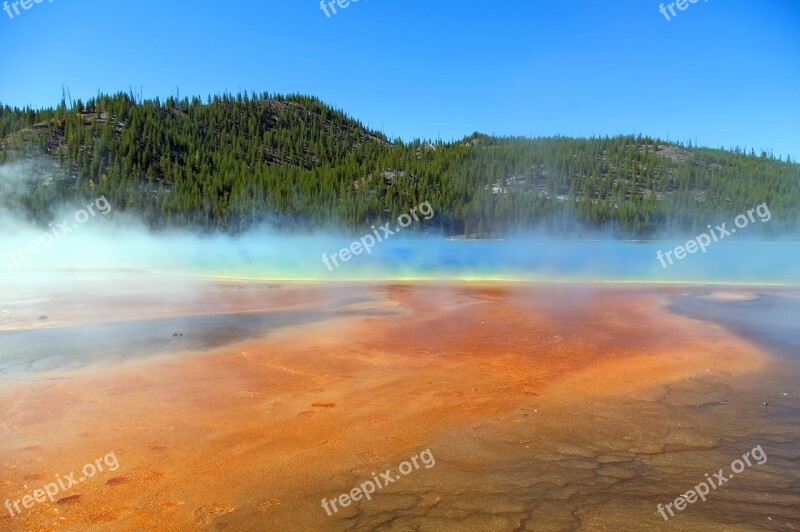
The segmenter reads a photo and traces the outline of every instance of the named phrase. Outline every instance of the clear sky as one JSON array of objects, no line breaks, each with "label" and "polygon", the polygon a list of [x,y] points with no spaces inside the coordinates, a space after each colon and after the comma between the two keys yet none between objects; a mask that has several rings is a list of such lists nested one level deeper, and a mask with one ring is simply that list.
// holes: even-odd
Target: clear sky
[{"label": "clear sky", "polygon": [[317,0],[168,1],[44,0],[12,18],[0,10],[0,102],[11,105],[49,106],[59,103],[63,83],[75,98],[142,87],[144,96],[201,95],[240,90],[312,94],[394,138],[459,138],[476,130],[501,135],[593,135],[640,133],[713,146],[762,148],[800,160],[800,0],[699,0],[667,21],[656,0],[509,0],[501,2],[462,0],[361,0],[327,18]]}]

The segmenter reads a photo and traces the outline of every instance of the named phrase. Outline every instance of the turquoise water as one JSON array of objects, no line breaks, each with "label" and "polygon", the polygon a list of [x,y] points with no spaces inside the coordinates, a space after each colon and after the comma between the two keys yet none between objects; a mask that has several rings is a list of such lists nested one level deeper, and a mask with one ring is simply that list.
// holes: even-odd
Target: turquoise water
[{"label": "turquoise water", "polygon": [[[567,282],[573,281],[596,282],[730,283],[800,285],[800,244],[788,242],[771,243],[724,241],[712,244],[705,253],[698,251],[670,264],[665,258],[666,268],[656,256],[659,249],[664,253],[687,241],[643,241],[516,239],[497,241],[469,241],[424,239],[412,240],[395,239],[377,243],[368,254],[351,255],[346,262],[337,257],[336,264],[330,257],[353,242],[345,239],[303,237],[277,245],[260,246],[255,242],[243,240],[226,254],[205,253],[182,262],[179,268],[217,276],[285,280],[503,280]],[[329,267],[322,260],[322,253],[327,254]]]},{"label": "turquoise water", "polygon": [[[403,233],[380,241],[364,236],[365,244],[375,243],[367,253],[357,238],[327,234],[309,235],[288,235],[256,230],[236,237],[220,235],[204,236],[179,232],[152,234],[136,229],[114,228],[109,230],[76,234],[19,264],[14,273],[36,270],[75,269],[103,269],[107,270],[146,269],[182,274],[252,279],[333,281],[340,280],[488,280],[566,282],[734,283],[800,285],[800,242],[757,242],[735,235],[709,245],[705,253],[700,250],[670,264],[665,257],[663,266],[657,255],[660,250],[663,256],[686,241],[567,240],[529,236],[490,241],[447,240],[435,237],[409,238]],[[8,250],[18,249],[31,239],[27,235],[5,245]],[[342,257],[338,253],[345,248],[351,248],[360,254]],[[322,256],[329,258],[327,267]]]}]

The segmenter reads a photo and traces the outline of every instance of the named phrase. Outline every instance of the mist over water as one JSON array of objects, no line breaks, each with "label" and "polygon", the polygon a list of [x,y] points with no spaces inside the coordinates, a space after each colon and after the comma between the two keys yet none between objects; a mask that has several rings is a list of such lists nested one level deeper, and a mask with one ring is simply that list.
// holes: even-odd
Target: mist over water
[{"label": "mist over water", "polygon": [[[502,240],[468,240],[426,236],[414,231],[424,219],[402,229],[395,223],[389,236],[371,226],[349,234],[322,230],[309,234],[290,234],[266,224],[237,235],[183,230],[151,231],[137,219],[103,197],[54,209],[51,223],[35,225],[11,198],[29,195],[34,183],[50,184],[57,174],[52,161],[40,157],[23,162],[0,165],[0,191],[7,200],[0,203],[0,273],[12,279],[36,271],[65,269],[110,270],[154,270],[172,274],[272,280],[347,281],[365,280],[502,281],[798,284],[800,273],[795,266],[800,259],[800,244],[792,241],[760,242],[743,231],[713,243],[681,259],[659,259],[659,252],[666,253],[694,238],[693,234],[655,241],[626,241],[610,239],[565,239],[539,233],[519,233]],[[439,207],[426,203],[425,219],[435,222]],[[767,210],[752,221],[772,222]],[[71,229],[67,232],[61,227],[64,222]],[[340,250],[352,250],[342,256]]]},{"label": "mist over water", "polygon": [[[313,235],[287,236],[266,228],[239,235],[199,235],[184,231],[152,233],[132,222],[126,223],[97,216],[23,261],[16,259],[14,268],[9,257],[40,237],[42,230],[18,225],[13,233],[0,236],[0,270],[6,275],[49,269],[144,269],[191,275],[273,280],[347,281],[352,280],[501,280],[516,281],[797,284],[800,278],[796,265],[800,259],[800,245],[790,242],[757,242],[744,239],[722,241],[664,267],[657,258],[657,252],[669,250],[687,241],[566,240],[538,235],[518,235],[504,240],[482,241],[449,240],[431,237],[405,237],[401,234],[375,244],[369,253],[351,254],[346,262],[337,256],[339,250],[350,247],[358,238],[322,233]],[[328,267],[323,260],[323,253],[329,258]],[[336,264],[329,259],[337,255]]]}]

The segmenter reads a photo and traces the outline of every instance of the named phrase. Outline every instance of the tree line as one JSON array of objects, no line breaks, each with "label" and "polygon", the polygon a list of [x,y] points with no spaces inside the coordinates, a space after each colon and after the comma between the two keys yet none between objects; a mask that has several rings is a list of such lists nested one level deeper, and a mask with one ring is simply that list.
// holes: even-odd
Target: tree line
[{"label": "tree line", "polygon": [[7,206],[23,207],[31,219],[46,222],[62,202],[90,200],[104,194],[116,211],[137,215],[152,228],[195,227],[210,231],[241,232],[267,221],[288,232],[330,227],[357,231],[396,216],[427,200],[437,216],[415,230],[440,232],[447,236],[498,237],[525,230],[539,230],[562,235],[606,234],[640,238],[701,231],[710,223],[727,220],[765,201],[769,206],[774,220],[757,228],[768,236],[797,230],[800,217],[800,165],[770,154],[697,147],[638,135],[588,138],[548,137],[535,138],[497,137],[476,133],[455,142],[440,142],[392,140],[315,98],[301,95],[227,94],[201,98],[142,99],[121,92],[42,109],[0,107],[0,162],[34,161],[42,174],[0,200]]}]

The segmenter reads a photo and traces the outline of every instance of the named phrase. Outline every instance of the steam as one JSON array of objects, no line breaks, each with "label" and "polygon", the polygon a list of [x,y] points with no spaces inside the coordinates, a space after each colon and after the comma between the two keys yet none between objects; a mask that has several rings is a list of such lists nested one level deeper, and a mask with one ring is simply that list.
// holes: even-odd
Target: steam
[{"label": "steam", "polygon": [[[287,235],[266,224],[239,235],[205,234],[188,230],[149,231],[139,220],[122,212],[102,195],[91,201],[61,206],[47,226],[35,226],[20,210],[6,204],[0,212],[0,221],[4,228],[0,236],[0,273],[7,277],[52,270],[146,270],[186,276],[276,280],[310,280],[327,282],[359,280],[491,280],[563,282],[682,282],[767,283],[795,284],[800,280],[795,266],[800,258],[800,246],[790,242],[767,243],[751,240],[744,231],[664,268],[657,258],[657,254],[687,240],[642,242],[603,240],[570,240],[553,238],[543,234],[522,233],[499,241],[468,241],[435,236],[419,237],[405,229],[374,243],[368,253],[350,256],[335,269],[326,266],[324,259],[345,250],[358,249],[366,234],[378,234],[368,226],[353,234],[320,231],[301,235]],[[45,187],[54,174],[45,162],[33,161],[0,166],[0,188],[5,198],[26,194],[35,183]],[[755,208],[756,223],[768,221],[773,217],[765,204]],[[423,202],[426,221],[439,211],[436,205]],[[62,230],[64,222],[72,227],[67,233]]]}]

